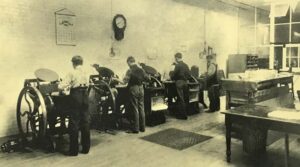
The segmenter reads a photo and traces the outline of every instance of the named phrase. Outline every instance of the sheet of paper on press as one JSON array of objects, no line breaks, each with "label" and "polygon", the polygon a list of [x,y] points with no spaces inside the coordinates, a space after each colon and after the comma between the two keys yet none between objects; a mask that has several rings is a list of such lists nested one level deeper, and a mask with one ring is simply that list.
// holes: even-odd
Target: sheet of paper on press
[{"label": "sheet of paper on press", "polygon": [[168,106],[166,104],[162,103],[156,103],[158,104],[154,104],[152,107],[152,111],[156,111],[167,110]]},{"label": "sheet of paper on press", "polygon": [[300,112],[294,111],[289,111],[279,110],[275,110],[273,111],[269,113],[268,112],[268,117],[278,118],[283,119],[296,120],[300,120]]}]

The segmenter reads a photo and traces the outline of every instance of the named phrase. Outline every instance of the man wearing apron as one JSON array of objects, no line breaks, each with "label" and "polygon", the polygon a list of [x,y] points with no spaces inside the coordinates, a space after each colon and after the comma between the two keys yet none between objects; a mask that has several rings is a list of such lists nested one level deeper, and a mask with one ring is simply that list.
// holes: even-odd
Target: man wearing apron
[{"label": "man wearing apron", "polygon": [[206,112],[212,112],[219,111],[220,109],[220,101],[219,88],[217,76],[217,66],[214,62],[213,60],[213,56],[212,55],[208,55],[210,56],[207,56],[208,66],[207,78],[208,96],[210,104],[209,105],[209,110]]}]

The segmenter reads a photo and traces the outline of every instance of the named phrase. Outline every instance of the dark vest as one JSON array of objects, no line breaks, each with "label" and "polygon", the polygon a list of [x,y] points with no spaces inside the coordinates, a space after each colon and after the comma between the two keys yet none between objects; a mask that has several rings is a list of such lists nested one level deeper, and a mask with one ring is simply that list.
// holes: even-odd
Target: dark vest
[{"label": "dark vest", "polygon": [[207,87],[210,87],[215,84],[218,84],[218,80],[217,75],[218,68],[216,64],[212,63],[214,66],[215,64],[216,69],[213,75],[207,78]]}]

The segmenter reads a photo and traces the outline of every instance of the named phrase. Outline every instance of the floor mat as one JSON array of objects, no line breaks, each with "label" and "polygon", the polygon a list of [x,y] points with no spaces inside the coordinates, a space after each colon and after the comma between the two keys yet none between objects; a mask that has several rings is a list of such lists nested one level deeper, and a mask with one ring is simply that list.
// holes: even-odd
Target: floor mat
[{"label": "floor mat", "polygon": [[163,130],[153,134],[146,136],[142,137],[142,139],[161,145],[179,150],[182,150],[202,142],[212,138],[212,137],[198,134],[191,132],[181,130],[173,128],[168,129],[164,130]]}]

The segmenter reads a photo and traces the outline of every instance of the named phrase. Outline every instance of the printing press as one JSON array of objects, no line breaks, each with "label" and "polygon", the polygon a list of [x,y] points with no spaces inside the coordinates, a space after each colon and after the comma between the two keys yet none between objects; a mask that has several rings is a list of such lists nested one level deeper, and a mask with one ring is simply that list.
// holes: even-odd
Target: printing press
[{"label": "printing press", "polygon": [[95,128],[99,130],[105,131],[119,127],[119,120],[118,122],[120,108],[117,104],[117,96],[118,92],[116,86],[119,82],[113,79],[115,76],[114,72],[110,69],[105,67],[101,67],[95,64],[94,67],[98,71],[99,75],[92,75],[90,76],[89,99],[90,103],[89,103],[91,115],[91,122],[92,128]]},{"label": "printing press", "polygon": [[[117,77],[111,69],[104,67],[96,68],[100,75],[92,75],[90,81],[95,84],[90,89],[95,89],[101,97],[95,100],[99,102],[97,109],[100,114],[102,118],[100,121],[102,127],[103,125],[106,129],[111,128],[121,128],[123,125],[123,117],[130,122],[133,118],[132,113],[126,111],[130,110],[128,103],[128,93],[127,86],[119,84],[118,79],[113,79]],[[144,84],[145,92],[144,104],[146,117],[146,124],[149,126],[153,126],[159,124],[164,123],[166,118],[165,119],[164,111],[167,110],[167,106],[164,101],[165,94],[165,90],[163,85],[160,79],[160,75],[154,68],[141,63],[141,67],[145,70],[146,73],[150,75],[151,80]],[[106,106],[103,107],[104,103]]]},{"label": "printing press", "polygon": [[[189,115],[199,113],[199,97],[200,85],[196,78],[195,79],[192,75],[191,77],[188,81],[189,93],[189,101],[187,114]],[[179,111],[177,111],[178,106],[177,103],[177,93],[176,88],[175,81],[166,81],[162,82],[164,83],[166,90],[166,94],[168,106],[168,109],[171,114],[174,114]]]},{"label": "printing press", "polygon": [[165,88],[161,80],[161,76],[157,71],[156,69],[143,63],[140,63],[140,65],[144,70],[146,73],[150,75],[150,81],[147,83],[145,83],[145,107],[146,121],[146,125],[150,126],[154,126],[163,123],[165,123],[166,119],[165,116],[165,112],[168,108],[168,107],[165,102]]},{"label": "printing press", "polygon": [[53,139],[54,135],[62,135],[67,133],[68,119],[68,111],[70,111],[68,107],[69,101],[69,96],[64,94],[58,90],[58,85],[59,77],[56,72],[48,69],[37,69],[35,73],[36,78],[32,79],[25,79],[24,86],[19,95],[17,103],[17,108],[16,112],[18,129],[19,129],[19,134],[23,141],[30,144],[38,145],[42,146],[50,151],[54,151],[55,147],[55,143]]}]

